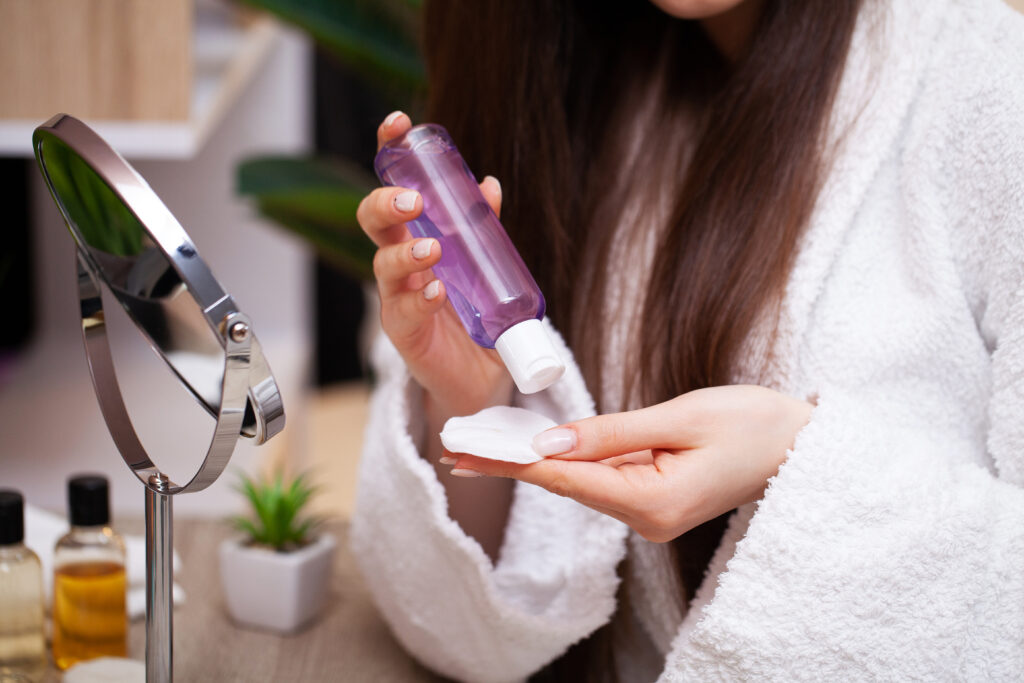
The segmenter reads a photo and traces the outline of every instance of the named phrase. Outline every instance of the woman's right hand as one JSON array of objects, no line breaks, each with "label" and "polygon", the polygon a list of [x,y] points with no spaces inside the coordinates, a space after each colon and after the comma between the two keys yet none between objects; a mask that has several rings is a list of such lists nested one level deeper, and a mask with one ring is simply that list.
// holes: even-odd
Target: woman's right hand
[{"label": "woman's right hand", "polygon": [[[511,396],[512,382],[496,352],[479,346],[469,337],[451,306],[446,305],[445,285],[429,270],[441,259],[441,245],[433,238],[412,238],[404,223],[418,217],[422,210],[422,199],[416,191],[398,187],[382,187],[374,190],[361,201],[357,213],[358,223],[378,247],[373,265],[380,296],[382,328],[404,359],[412,376],[425,390],[428,415],[442,419],[450,416],[471,414],[489,406],[507,402]],[[378,129],[378,146],[406,132],[412,125],[408,116],[397,111],[387,117]],[[495,212],[500,213],[501,187],[496,179],[487,176],[480,185],[483,195]]]}]

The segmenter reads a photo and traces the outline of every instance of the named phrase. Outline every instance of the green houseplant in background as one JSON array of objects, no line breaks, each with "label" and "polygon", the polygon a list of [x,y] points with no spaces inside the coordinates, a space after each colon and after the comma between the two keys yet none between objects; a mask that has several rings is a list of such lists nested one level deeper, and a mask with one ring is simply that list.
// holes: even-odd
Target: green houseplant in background
[{"label": "green houseplant in background", "polygon": [[234,519],[234,524],[245,536],[226,539],[219,548],[222,587],[228,611],[237,623],[260,629],[290,634],[312,621],[326,601],[336,540],[327,532],[314,533],[319,521],[303,513],[315,491],[304,474],[289,480],[279,473],[267,480],[259,481],[242,475],[238,489],[249,503],[251,515]]},{"label": "green houseplant in background", "polygon": [[[240,193],[253,198],[260,213],[285,228],[307,240],[324,260],[360,279],[371,279],[374,247],[362,232],[355,218],[356,207],[364,195],[378,184],[372,173],[350,160],[334,158],[263,157],[245,161],[238,168],[237,183]],[[283,21],[306,31],[321,49],[335,58],[395,109],[414,111],[413,102],[425,87],[425,73],[417,44],[421,0],[240,0],[244,4],[270,12]]]}]

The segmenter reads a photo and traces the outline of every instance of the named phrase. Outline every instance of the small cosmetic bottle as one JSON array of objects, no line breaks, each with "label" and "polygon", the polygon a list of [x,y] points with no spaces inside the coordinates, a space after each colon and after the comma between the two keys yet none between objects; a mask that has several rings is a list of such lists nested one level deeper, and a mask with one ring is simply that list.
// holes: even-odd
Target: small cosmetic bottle
[{"label": "small cosmetic bottle", "polygon": [[53,629],[53,658],[58,667],[63,670],[78,662],[103,656],[125,657],[127,648],[125,548],[122,538],[109,527],[109,490],[106,478],[96,475],[84,475],[69,479],[68,487],[70,531],[57,542],[54,555]]},{"label": "small cosmetic bottle", "polygon": [[471,338],[482,347],[496,349],[521,392],[533,393],[548,387],[563,374],[565,366],[542,323],[546,301],[495,214],[484,198],[475,179],[445,129],[437,124],[421,124],[383,145],[375,160],[376,173],[385,185],[408,187],[419,192],[423,201],[422,215],[407,225],[413,236],[436,238],[441,245],[442,255],[432,272],[445,284],[448,298]]},{"label": "small cosmetic bottle", "polygon": [[42,681],[46,667],[42,571],[39,559],[24,543],[24,503],[20,493],[7,489],[0,489],[0,679],[3,683]]}]

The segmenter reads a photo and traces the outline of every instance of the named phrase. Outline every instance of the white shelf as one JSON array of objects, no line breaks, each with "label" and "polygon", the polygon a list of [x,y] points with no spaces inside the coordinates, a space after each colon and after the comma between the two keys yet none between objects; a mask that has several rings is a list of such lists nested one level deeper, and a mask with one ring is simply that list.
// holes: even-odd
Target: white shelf
[{"label": "white shelf", "polygon": [[[194,75],[190,118],[185,121],[87,121],[107,142],[123,156],[134,159],[191,159],[203,146],[211,133],[269,55],[282,29],[271,19],[262,17],[245,28],[217,22],[205,22],[198,17],[193,40]],[[43,121],[0,119],[0,156],[32,156],[31,140],[32,132]]]}]

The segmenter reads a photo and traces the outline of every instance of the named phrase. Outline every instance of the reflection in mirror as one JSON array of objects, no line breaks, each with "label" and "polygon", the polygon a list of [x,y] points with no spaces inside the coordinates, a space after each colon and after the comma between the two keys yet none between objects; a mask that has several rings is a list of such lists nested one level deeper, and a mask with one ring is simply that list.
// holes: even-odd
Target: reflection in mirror
[{"label": "reflection in mirror", "polygon": [[173,482],[185,482],[199,469],[213,434],[215,423],[201,402],[196,401],[192,393],[181,389],[179,378],[153,348],[148,339],[120,305],[109,289],[103,287],[102,296],[105,326],[115,375],[132,425],[146,453]]},{"label": "reflection in mirror", "polygon": [[[103,278],[128,314],[165,358],[172,369],[210,414],[215,414],[221,400],[221,381],[224,365],[224,350],[199,307],[171,263],[150,237],[140,221],[102,177],[64,141],[52,135],[42,135],[37,147],[42,164],[56,200],[66,218],[70,230],[95,272]],[[249,408],[250,422],[255,421]]]},{"label": "reflection in mirror", "polygon": [[48,135],[39,148],[47,176],[56,198],[69,222],[76,240],[81,244],[90,247],[90,251],[115,257],[131,257],[140,254],[146,246],[146,234],[141,224],[109,186],[86,162],[63,141]]}]

